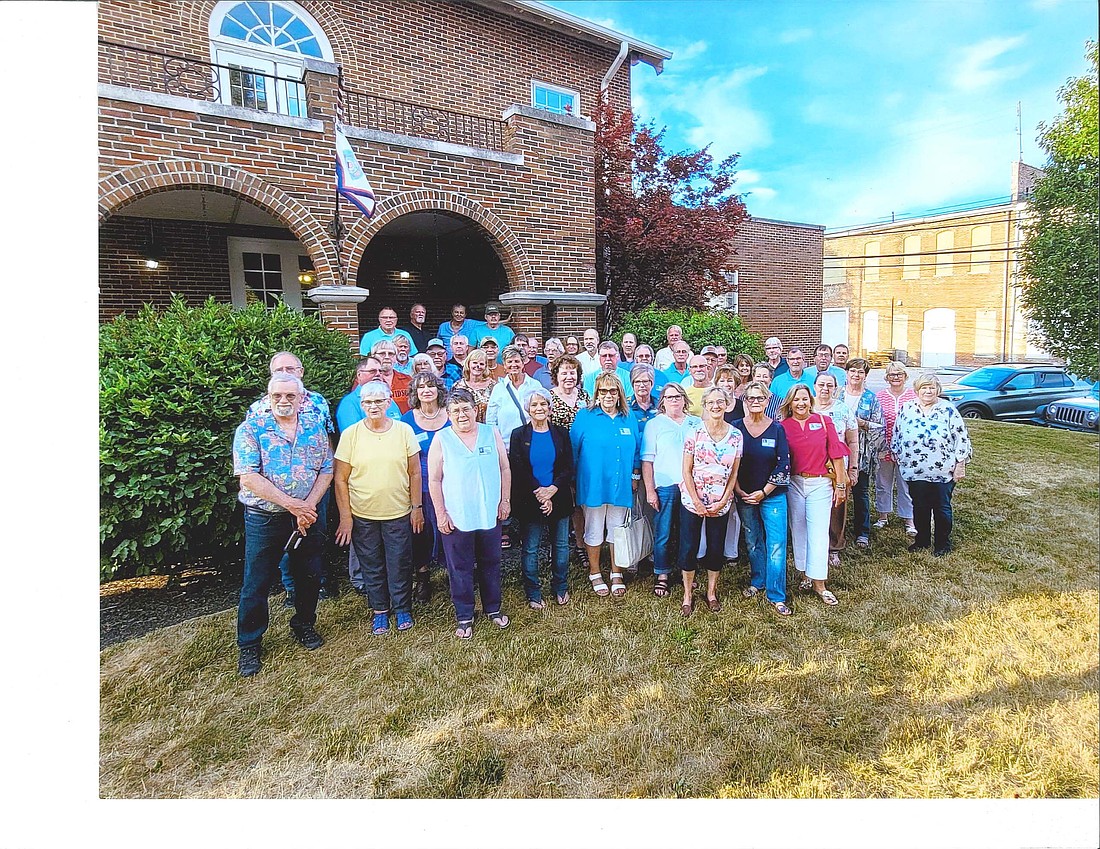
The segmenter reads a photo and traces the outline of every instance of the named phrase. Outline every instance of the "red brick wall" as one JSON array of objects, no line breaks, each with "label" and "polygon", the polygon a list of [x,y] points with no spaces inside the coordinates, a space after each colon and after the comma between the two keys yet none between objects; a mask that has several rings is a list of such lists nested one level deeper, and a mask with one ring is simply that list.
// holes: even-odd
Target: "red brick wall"
[{"label": "red brick wall", "polygon": [[737,251],[731,270],[738,270],[739,313],[747,328],[766,337],[779,336],[786,349],[796,344],[804,348],[820,344],[823,289],[823,227],[749,217],[744,223],[735,243]]}]

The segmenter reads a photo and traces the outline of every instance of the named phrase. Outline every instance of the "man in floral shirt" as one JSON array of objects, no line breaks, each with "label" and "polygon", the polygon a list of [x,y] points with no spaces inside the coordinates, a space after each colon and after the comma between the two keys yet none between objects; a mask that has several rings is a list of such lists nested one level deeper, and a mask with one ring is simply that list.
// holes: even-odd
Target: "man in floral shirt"
[{"label": "man in floral shirt", "polygon": [[239,650],[238,673],[246,678],[260,671],[261,642],[268,625],[268,590],[278,574],[278,565],[285,548],[290,556],[290,569],[296,585],[295,613],[290,622],[292,634],[308,650],[319,648],[324,642],[315,629],[317,598],[322,570],[323,525],[318,520],[318,507],[333,477],[333,452],[324,426],[317,417],[299,412],[306,389],[299,378],[287,372],[275,372],[268,384],[268,412],[250,412],[236,431],[233,446],[234,474],[240,478],[239,499],[244,509],[245,539],[245,568],[238,612],[237,639]]}]

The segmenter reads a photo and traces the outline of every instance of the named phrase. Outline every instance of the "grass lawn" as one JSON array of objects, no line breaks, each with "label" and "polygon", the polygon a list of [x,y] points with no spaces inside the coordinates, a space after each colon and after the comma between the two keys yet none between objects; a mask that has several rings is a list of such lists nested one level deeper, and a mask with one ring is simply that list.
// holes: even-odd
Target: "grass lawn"
[{"label": "grass lawn", "polygon": [[1098,793],[1098,443],[1095,436],[978,421],[970,425],[977,455],[956,495],[955,553],[945,559],[909,554],[900,522],[878,535],[871,554],[848,553],[829,581],[841,604],[833,609],[791,587],[795,616],[783,621],[764,603],[740,598],[747,567],[724,572],[721,588],[726,608],[716,616],[700,605],[690,620],[680,618],[678,593],[657,600],[645,585],[632,585],[624,602],[596,598],[575,570],[571,606],[530,612],[514,577],[505,584],[505,606],[514,623],[503,632],[479,618],[472,642],[454,640],[450,600],[440,590],[409,633],[372,638],[365,600],[351,593],[320,605],[318,627],[328,644],[311,654],[292,641],[279,597],[275,597],[262,673],[249,681],[236,677],[235,610],[207,616],[108,648],[101,653],[100,794],[107,798],[345,797],[1095,797]]}]

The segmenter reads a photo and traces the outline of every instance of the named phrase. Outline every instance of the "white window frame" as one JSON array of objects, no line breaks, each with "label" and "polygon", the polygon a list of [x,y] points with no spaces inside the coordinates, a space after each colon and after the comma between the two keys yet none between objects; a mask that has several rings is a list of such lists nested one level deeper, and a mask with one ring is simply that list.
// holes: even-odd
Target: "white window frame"
[{"label": "white window frame", "polygon": [[[903,279],[920,279],[921,261],[920,255],[921,247],[921,239],[920,235],[910,235],[903,238]],[[914,239],[916,249],[914,252],[909,249],[913,244]]]},{"label": "white window frame", "polygon": [[229,264],[231,299],[235,307],[242,308],[247,305],[247,287],[245,283],[243,260],[243,252],[252,252],[280,255],[282,283],[282,299],[287,306],[298,312],[303,312],[301,287],[298,278],[300,272],[298,257],[307,253],[304,247],[298,241],[228,237]]},{"label": "white window frame", "polygon": [[536,108],[544,109],[546,107],[536,106],[536,90],[540,88],[563,95],[572,96],[575,108],[572,112],[559,112],[547,109],[552,114],[563,114],[581,118],[582,114],[581,98],[578,91],[555,85],[540,80],[532,79],[531,84],[531,104]]}]

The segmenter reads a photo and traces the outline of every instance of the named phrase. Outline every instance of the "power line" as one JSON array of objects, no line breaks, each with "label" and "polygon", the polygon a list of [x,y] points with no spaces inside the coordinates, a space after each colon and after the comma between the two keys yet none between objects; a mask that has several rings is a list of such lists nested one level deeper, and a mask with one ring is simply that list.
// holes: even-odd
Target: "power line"
[{"label": "power line", "polygon": [[825,255],[824,260],[869,260],[885,258],[914,258],[926,256],[948,256],[956,254],[969,254],[993,251],[1001,251],[1020,247],[1014,242],[1000,242],[968,247],[962,246],[940,250],[890,254],[857,254],[842,256],[835,256]]},{"label": "power line", "polygon": [[[982,213],[970,209],[970,214],[961,214],[945,218],[934,224],[908,227],[904,226],[892,227],[893,224],[904,225],[906,220],[914,219],[899,219],[895,221],[880,221],[867,224],[828,230],[824,233],[825,238],[857,238],[861,236],[869,236],[873,233],[840,233],[839,231],[867,229],[878,227],[890,227],[891,229],[880,234],[886,236],[896,235],[905,232],[922,232],[934,230],[947,229],[953,226],[948,222],[963,220],[972,220]],[[1020,214],[1009,215],[1016,210],[991,209],[989,213],[999,216],[994,218],[983,219],[970,226],[978,226],[982,224],[1005,223],[1015,220],[1019,220]],[[967,210],[959,210],[960,214]],[[918,218],[923,216],[913,216]]]},{"label": "power line", "polygon": [[[903,224],[907,221],[922,218],[931,217],[949,212],[972,213],[988,207],[999,207],[1007,205],[1013,202],[1013,196],[1008,195],[987,199],[934,208],[920,212],[893,215],[889,218],[884,217],[860,224],[846,225],[842,227],[826,228],[826,237],[833,235],[838,231],[847,230],[855,230],[895,224]],[[960,215],[959,218],[970,218],[974,215]],[[999,208],[990,212],[1000,212]]]}]

